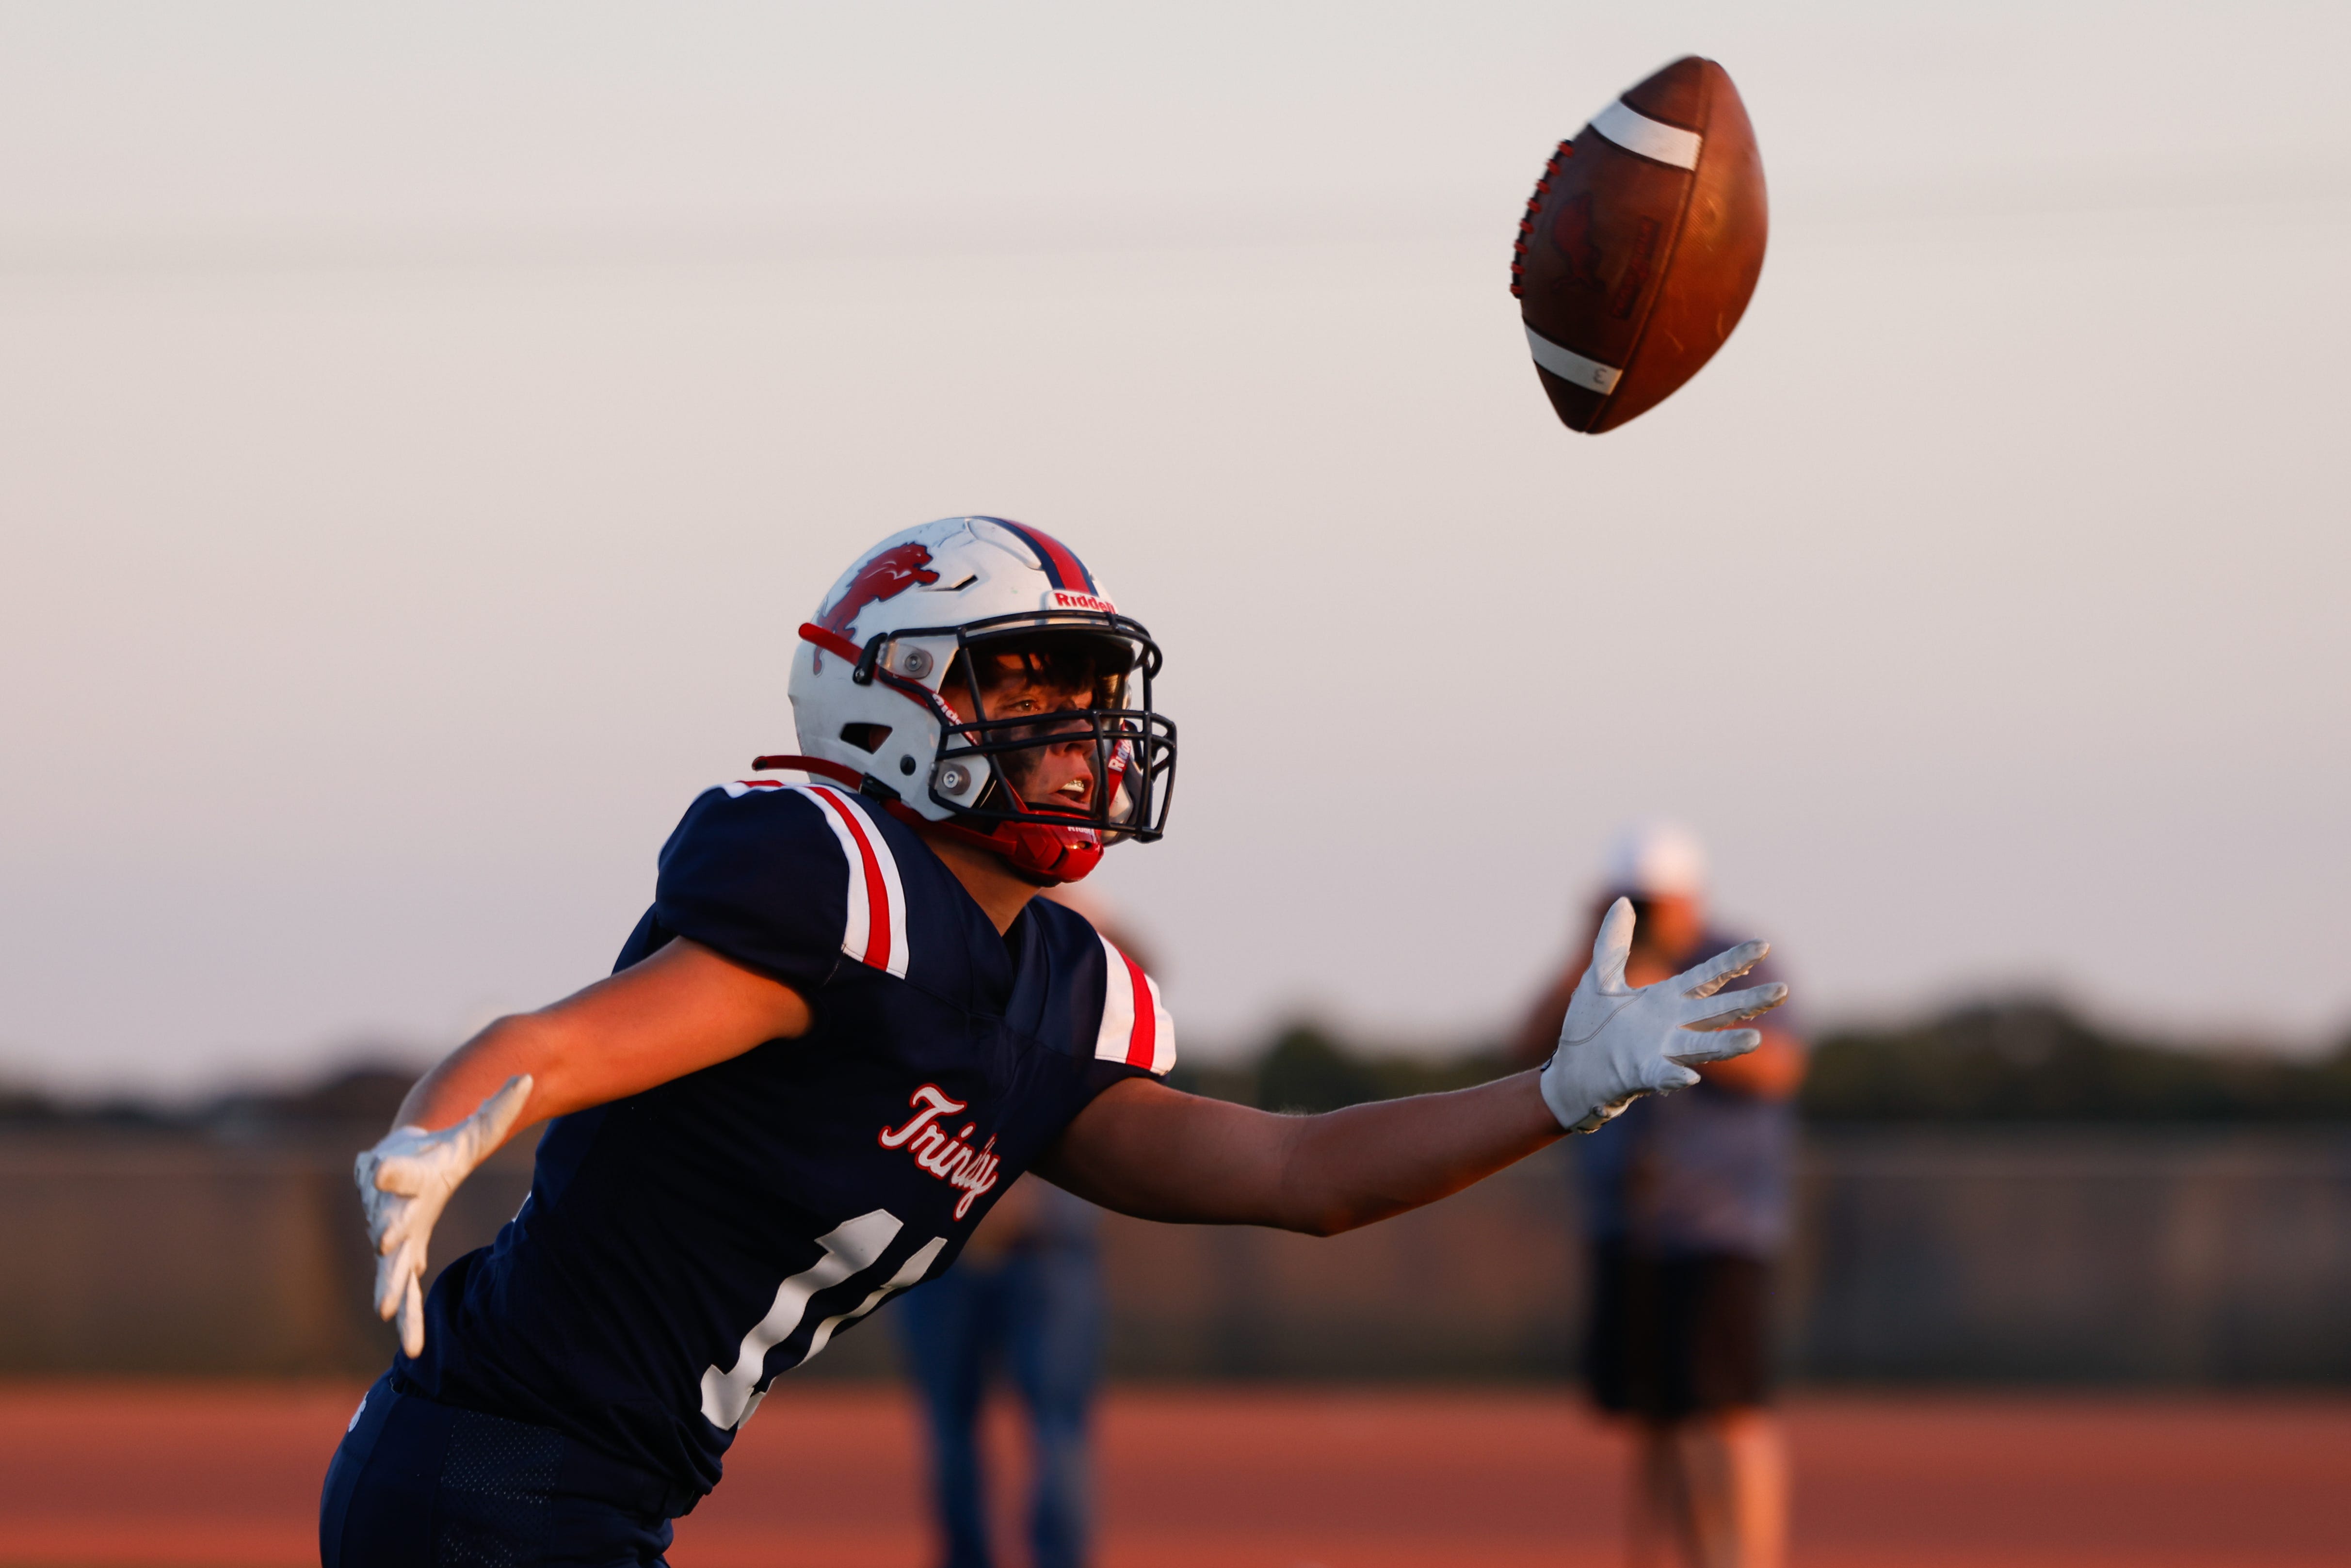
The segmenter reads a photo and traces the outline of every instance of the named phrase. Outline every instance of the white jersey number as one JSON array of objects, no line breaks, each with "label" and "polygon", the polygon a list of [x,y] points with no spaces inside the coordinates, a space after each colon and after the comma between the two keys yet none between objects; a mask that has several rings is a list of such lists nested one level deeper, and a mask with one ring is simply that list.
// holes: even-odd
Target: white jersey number
[{"label": "white jersey number", "polygon": [[[737,1427],[748,1418],[765,1395],[761,1384],[768,1352],[797,1332],[814,1295],[873,1267],[904,1227],[902,1221],[885,1210],[877,1209],[847,1221],[818,1239],[824,1255],[810,1268],[783,1281],[767,1314],[744,1335],[734,1367],[708,1366],[701,1380],[701,1409],[706,1419],[724,1430]],[[839,1327],[870,1313],[891,1295],[920,1281],[946,1243],[945,1238],[935,1238],[905,1260],[889,1279],[868,1293],[853,1309],[823,1319],[817,1324],[801,1363],[821,1352]]]}]

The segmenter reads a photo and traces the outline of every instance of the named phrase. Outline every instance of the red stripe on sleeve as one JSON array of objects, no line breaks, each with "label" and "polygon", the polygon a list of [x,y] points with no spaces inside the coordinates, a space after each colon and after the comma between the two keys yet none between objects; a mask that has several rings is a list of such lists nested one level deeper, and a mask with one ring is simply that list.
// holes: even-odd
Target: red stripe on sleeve
[{"label": "red stripe on sleeve", "polygon": [[1155,1008],[1147,977],[1134,961],[1122,951],[1119,956],[1125,965],[1132,988],[1134,1019],[1125,1060],[1127,1064],[1151,1070],[1155,1061],[1156,1026]]},{"label": "red stripe on sleeve", "polygon": [[872,846],[856,807],[836,796],[835,806],[858,847],[862,861],[868,904],[869,929],[862,961],[872,967],[887,969],[891,957],[891,923],[888,889]]}]

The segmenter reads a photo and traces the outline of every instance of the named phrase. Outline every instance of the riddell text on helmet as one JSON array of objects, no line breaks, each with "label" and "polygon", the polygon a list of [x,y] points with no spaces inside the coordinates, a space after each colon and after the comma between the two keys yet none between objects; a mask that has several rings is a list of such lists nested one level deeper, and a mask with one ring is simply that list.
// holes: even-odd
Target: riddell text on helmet
[{"label": "riddell text on helmet", "polygon": [[1050,594],[1054,609],[1076,610],[1108,614],[1116,614],[1116,607],[1112,601],[1095,595],[1055,588]]}]

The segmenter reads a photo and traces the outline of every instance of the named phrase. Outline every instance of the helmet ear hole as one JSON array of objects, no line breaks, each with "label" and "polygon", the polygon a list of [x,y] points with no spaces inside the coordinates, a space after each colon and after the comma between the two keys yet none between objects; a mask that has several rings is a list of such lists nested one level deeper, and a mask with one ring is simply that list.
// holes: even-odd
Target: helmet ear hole
[{"label": "helmet ear hole", "polygon": [[852,722],[842,726],[839,733],[840,739],[870,754],[877,751],[892,732],[892,727],[870,722]]}]

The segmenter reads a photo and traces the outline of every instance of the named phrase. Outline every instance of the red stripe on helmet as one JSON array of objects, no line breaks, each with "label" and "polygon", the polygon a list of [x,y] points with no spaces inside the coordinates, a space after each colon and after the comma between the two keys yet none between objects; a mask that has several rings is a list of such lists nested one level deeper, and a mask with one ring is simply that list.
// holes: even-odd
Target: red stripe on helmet
[{"label": "red stripe on helmet", "polygon": [[813,622],[804,622],[798,628],[800,638],[846,660],[854,665],[862,656],[862,649],[854,642],[830,629]]},{"label": "red stripe on helmet", "polygon": [[[857,644],[819,625],[804,622],[799,630],[801,638],[820,649],[833,653],[853,665],[862,659],[863,652]],[[877,668],[873,673],[876,680],[936,716],[945,716],[939,700],[925,686],[883,668]]]},{"label": "red stripe on helmet", "polygon": [[1063,545],[1047,534],[1025,525],[1000,518],[994,519],[1023,539],[1036,553],[1054,587],[1098,595],[1099,591],[1090,573],[1081,561]]}]

